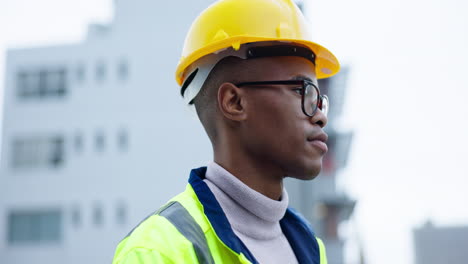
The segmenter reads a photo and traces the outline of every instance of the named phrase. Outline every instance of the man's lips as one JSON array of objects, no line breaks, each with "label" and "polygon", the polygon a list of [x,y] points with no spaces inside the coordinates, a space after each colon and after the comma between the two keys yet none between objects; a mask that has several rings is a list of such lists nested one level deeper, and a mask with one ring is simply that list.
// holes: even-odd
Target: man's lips
[{"label": "man's lips", "polygon": [[320,133],[308,136],[307,139],[307,141],[311,143],[313,146],[317,148],[324,154],[328,151],[328,148],[326,142],[328,140],[328,136],[326,133],[322,132],[320,132]]}]

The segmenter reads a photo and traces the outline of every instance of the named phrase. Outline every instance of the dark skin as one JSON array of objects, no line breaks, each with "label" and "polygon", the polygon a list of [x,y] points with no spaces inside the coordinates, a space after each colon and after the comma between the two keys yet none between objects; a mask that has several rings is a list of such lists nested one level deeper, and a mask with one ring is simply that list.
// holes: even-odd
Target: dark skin
[{"label": "dark skin", "polygon": [[[313,179],[318,175],[321,169],[323,155],[327,152],[313,144],[313,139],[323,133],[323,129],[327,122],[327,118],[320,110],[312,117],[308,117],[301,111],[301,96],[298,92],[297,87],[282,85],[283,86],[247,87],[239,88],[231,82],[223,82],[217,88],[217,104],[210,113],[209,122],[202,120],[205,127],[212,126],[208,131],[216,130],[216,137],[210,136],[213,144],[214,156],[214,161],[241,180],[246,185],[272,199],[279,200],[281,197],[284,177],[292,177],[305,180]],[[236,78],[240,81],[262,81],[298,79],[305,78],[317,83],[314,66],[310,61],[300,57],[269,57],[247,60],[237,65],[237,69],[229,69],[224,73],[240,75]]]}]

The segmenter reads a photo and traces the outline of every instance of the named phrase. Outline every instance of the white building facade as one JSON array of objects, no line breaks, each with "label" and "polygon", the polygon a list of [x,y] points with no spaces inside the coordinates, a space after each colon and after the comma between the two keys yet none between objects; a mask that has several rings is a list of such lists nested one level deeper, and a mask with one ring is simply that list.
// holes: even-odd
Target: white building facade
[{"label": "white building facade", "polygon": [[[87,37],[82,43],[8,51],[5,78],[2,157],[0,167],[0,264],[39,263],[110,263],[117,243],[141,220],[185,188],[190,169],[205,165],[212,157],[211,145],[194,113],[184,104],[174,77],[174,71],[181,51],[184,38],[192,19],[214,0],[171,1],[129,0],[116,0],[114,21],[108,25],[91,25]],[[320,197],[310,195],[314,190],[323,189],[319,180],[306,184],[311,188],[306,190],[300,181],[288,181],[292,205],[303,211],[310,220],[315,221],[312,213],[303,209],[311,207]],[[330,263],[342,263],[341,257],[333,262],[335,253],[329,252]],[[327,197],[335,197],[333,187]]]}]

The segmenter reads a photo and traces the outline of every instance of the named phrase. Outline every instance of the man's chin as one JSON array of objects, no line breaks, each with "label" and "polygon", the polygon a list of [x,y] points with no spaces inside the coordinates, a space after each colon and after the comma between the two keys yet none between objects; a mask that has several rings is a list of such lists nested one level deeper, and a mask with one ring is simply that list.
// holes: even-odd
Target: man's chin
[{"label": "man's chin", "polygon": [[301,180],[305,180],[307,181],[315,179],[318,176],[320,172],[320,170],[316,170],[318,171],[314,171],[299,173],[292,173],[287,176],[287,177]]},{"label": "man's chin", "polygon": [[309,161],[305,161],[302,163],[296,163],[295,166],[290,166],[286,177],[302,180],[312,180],[316,178],[320,173],[322,169],[322,161],[320,160],[316,160],[312,161],[308,160]]}]

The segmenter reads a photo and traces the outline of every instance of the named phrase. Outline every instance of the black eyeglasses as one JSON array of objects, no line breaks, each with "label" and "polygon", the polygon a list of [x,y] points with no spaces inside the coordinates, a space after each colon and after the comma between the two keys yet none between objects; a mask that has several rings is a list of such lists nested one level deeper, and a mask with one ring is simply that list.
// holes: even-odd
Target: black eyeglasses
[{"label": "black eyeglasses", "polygon": [[281,85],[293,86],[295,85],[299,86],[296,91],[300,93],[302,98],[301,100],[302,110],[305,115],[309,117],[313,117],[319,108],[326,117],[328,112],[329,106],[329,101],[327,95],[320,95],[320,90],[312,81],[308,80],[279,80],[277,81],[267,81],[247,82],[243,82],[235,84],[237,87],[248,86],[258,86]]}]

